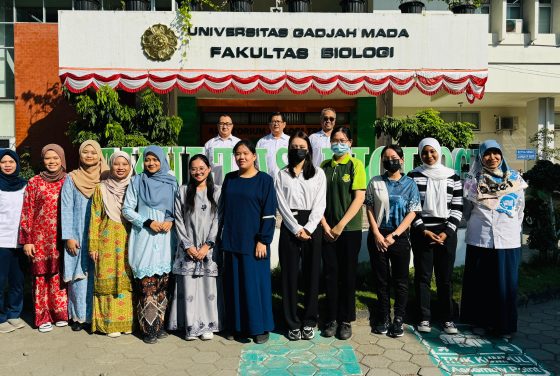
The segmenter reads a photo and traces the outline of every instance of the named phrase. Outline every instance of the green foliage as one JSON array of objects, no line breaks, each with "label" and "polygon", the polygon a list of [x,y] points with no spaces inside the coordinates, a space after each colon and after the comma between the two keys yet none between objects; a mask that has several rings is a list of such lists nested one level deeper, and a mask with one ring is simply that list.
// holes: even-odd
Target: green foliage
[{"label": "green foliage", "polygon": [[70,101],[75,107],[79,119],[69,124],[69,129],[67,133],[70,137],[73,144],[78,145],[89,138],[97,141],[104,147],[143,146],[151,144],[165,145],[169,146],[177,144],[179,132],[182,126],[182,120],[176,116],[167,116],[164,111],[163,102],[160,97],[149,89],[140,93],[136,108],[130,107],[121,103],[118,92],[107,86],[103,86],[98,91],[75,96],[70,94]]},{"label": "green foliage", "polygon": [[37,174],[35,172],[31,163],[31,157],[30,152],[26,151],[19,155],[20,161],[20,174],[24,179],[28,180]]},{"label": "green foliage", "polygon": [[398,118],[387,116],[375,121],[374,125],[377,137],[383,133],[389,135],[402,146],[417,146],[422,139],[428,137],[436,138],[442,146],[446,146],[451,150],[455,148],[467,148],[474,138],[473,130],[476,125],[466,122],[451,122],[447,123],[439,116],[439,112],[433,109],[428,109],[417,112],[414,116],[408,116],[404,118]]},{"label": "green foliage", "polygon": [[543,127],[532,136],[530,138],[530,143],[539,151],[538,156],[539,159],[553,160],[554,159],[560,159],[560,148],[552,147],[551,146],[554,142],[555,135],[555,131]]},{"label": "green foliage", "polygon": [[188,32],[189,28],[193,27],[191,10],[201,8],[205,6],[211,10],[217,11],[223,8],[227,2],[226,1],[210,0],[182,0],[177,10],[177,20],[176,27],[179,32],[179,39],[181,43],[180,49],[182,50],[182,57],[186,59],[186,48],[191,38]]}]

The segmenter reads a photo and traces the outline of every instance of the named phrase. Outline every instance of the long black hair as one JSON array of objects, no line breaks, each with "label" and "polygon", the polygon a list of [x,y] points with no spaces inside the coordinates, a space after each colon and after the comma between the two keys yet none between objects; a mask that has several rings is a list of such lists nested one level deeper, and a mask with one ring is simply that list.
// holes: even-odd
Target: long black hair
[{"label": "long black hair", "polygon": [[403,159],[404,157],[404,153],[402,147],[397,144],[390,144],[392,145],[388,145],[383,148],[381,153],[381,157],[383,157],[387,150],[393,150],[398,155],[400,159]]},{"label": "long black hair", "polygon": [[[302,171],[305,181],[311,178],[315,175],[316,171],[315,167],[312,162],[313,150],[308,135],[304,132],[300,130],[290,136],[288,147],[290,147],[293,139],[298,138],[305,140],[307,144],[307,148],[308,152],[305,158],[303,167]],[[295,166],[288,164],[288,170],[291,176],[295,178],[294,168]]]},{"label": "long black hair", "polygon": [[[193,212],[195,208],[195,199],[197,188],[198,183],[191,175],[187,187],[186,204],[187,212]],[[217,204],[214,198],[214,184],[211,172],[206,179],[207,191],[207,197],[211,205],[211,211],[214,212],[217,210]],[[205,155],[201,154],[197,154],[190,158],[189,163],[189,175],[192,164],[195,160],[202,160],[205,165],[210,169],[210,164],[208,159]]]}]

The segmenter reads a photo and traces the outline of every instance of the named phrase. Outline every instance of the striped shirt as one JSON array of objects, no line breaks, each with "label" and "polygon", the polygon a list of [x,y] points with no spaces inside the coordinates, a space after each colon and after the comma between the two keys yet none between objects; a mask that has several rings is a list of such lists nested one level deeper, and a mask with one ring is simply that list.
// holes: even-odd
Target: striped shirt
[{"label": "striped shirt", "polygon": [[[456,232],[462,218],[463,202],[463,192],[462,183],[458,175],[454,174],[453,176],[447,178],[447,188],[446,201],[450,214],[448,218],[442,218],[427,216],[424,212],[418,213],[412,224],[413,229],[421,231],[445,224],[446,228],[445,233],[449,236]],[[421,201],[423,208],[425,200],[428,178],[420,172],[411,171],[407,174],[417,183]]]}]

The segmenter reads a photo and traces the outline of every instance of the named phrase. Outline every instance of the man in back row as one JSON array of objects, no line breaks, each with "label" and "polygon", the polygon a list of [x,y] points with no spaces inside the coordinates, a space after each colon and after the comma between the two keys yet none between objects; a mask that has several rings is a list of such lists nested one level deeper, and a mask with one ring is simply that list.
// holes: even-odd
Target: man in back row
[{"label": "man in back row", "polygon": [[223,170],[224,158],[229,158],[231,165],[231,171],[238,170],[238,168],[230,152],[220,156],[219,160],[214,160],[214,148],[224,148],[226,147],[233,148],[240,139],[232,135],[232,131],[234,126],[231,116],[227,114],[223,114],[219,118],[217,125],[218,133],[219,135],[207,141],[204,146],[205,153],[211,165],[214,182],[217,185],[222,185],[225,175]]},{"label": "man in back row", "polygon": [[[268,174],[275,179],[278,172],[279,168],[276,162],[276,155],[278,150],[283,147],[288,148],[289,139],[290,137],[283,132],[286,125],[283,115],[279,112],[275,112],[270,117],[269,125],[271,133],[261,138],[257,143],[256,148],[263,148],[267,149],[266,159],[268,168]],[[287,154],[285,154],[280,167],[287,165]]]},{"label": "man in back row", "polygon": [[313,164],[317,167],[319,167],[325,158],[321,150],[324,148],[330,149],[331,145],[330,139],[332,131],[336,124],[336,113],[334,109],[330,108],[325,108],[321,111],[320,120],[322,129],[317,132],[312,134],[309,138],[312,146],[313,152]]}]

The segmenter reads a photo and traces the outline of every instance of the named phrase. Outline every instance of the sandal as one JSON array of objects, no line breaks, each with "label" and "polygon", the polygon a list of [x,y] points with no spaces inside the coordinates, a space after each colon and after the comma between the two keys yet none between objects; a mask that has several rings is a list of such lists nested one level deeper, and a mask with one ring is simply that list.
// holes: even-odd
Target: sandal
[{"label": "sandal", "polygon": [[49,332],[53,330],[53,327],[51,323],[49,322],[46,323],[39,326],[38,331],[42,333]]}]

